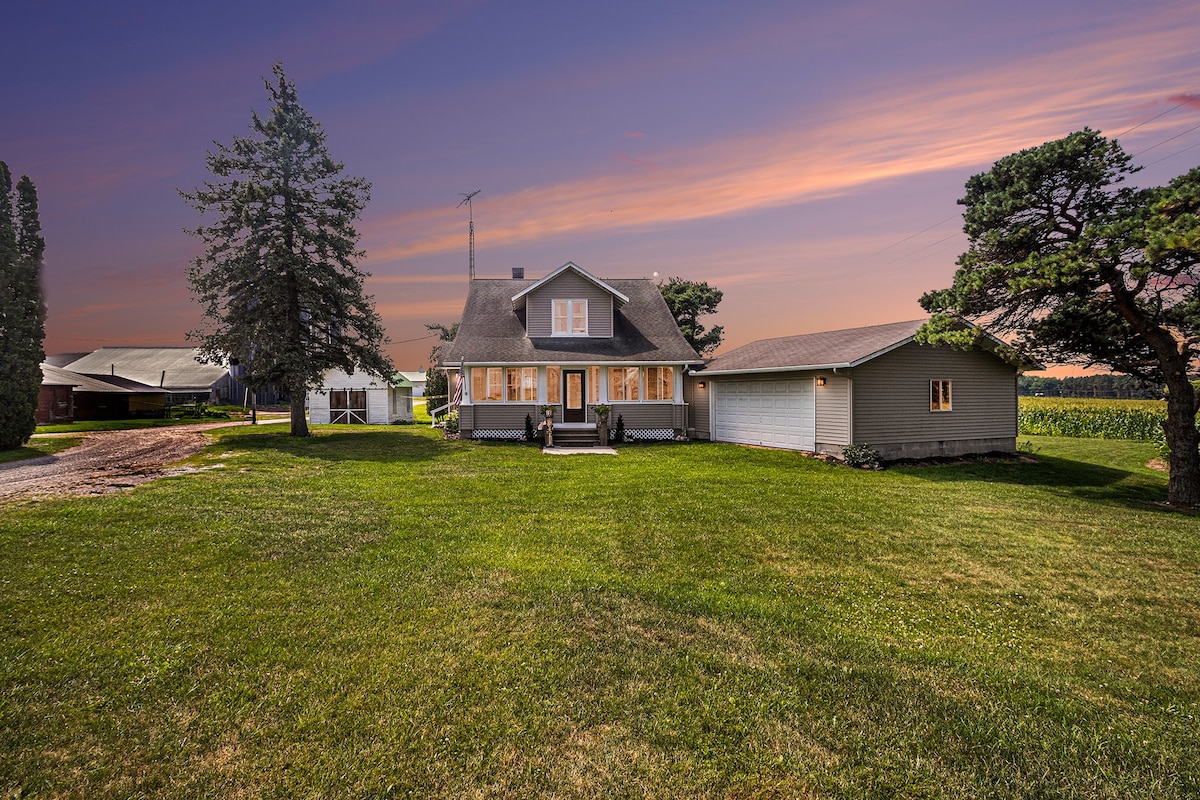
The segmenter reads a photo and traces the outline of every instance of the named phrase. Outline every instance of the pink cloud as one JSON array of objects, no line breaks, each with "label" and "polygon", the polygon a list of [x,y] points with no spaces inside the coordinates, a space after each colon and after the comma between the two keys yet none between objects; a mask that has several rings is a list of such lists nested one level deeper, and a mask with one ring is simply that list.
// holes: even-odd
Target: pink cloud
[{"label": "pink cloud", "polygon": [[[1193,17],[1167,15],[1036,58],[951,76],[900,74],[874,90],[760,134],[735,137],[683,150],[664,150],[639,160],[618,152],[616,156],[635,164],[651,161],[658,169],[593,175],[519,191],[494,199],[486,225],[488,246],[497,247],[576,233],[640,228],[734,215],[848,194],[874,183],[946,170],[974,171],[1007,154],[1063,135],[1086,124],[1103,129],[1118,122],[1129,109],[1161,95],[1161,85],[1149,77],[1169,74],[1192,56],[1200,27]],[[462,248],[461,219],[450,210],[423,210],[395,215],[372,225],[372,260],[382,263]]]},{"label": "pink cloud", "polygon": [[1192,109],[1200,111],[1200,94],[1178,94],[1169,97],[1167,101],[1177,104],[1182,104]]},{"label": "pink cloud", "polygon": [[624,138],[631,139],[640,139],[645,137],[645,133],[640,131],[635,131],[633,132],[627,132],[623,133]]}]

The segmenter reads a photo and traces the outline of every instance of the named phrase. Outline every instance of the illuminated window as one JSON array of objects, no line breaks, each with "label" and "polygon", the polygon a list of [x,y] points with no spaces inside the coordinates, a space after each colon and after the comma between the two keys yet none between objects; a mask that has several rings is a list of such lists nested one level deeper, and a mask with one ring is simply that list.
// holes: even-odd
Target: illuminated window
[{"label": "illuminated window", "polygon": [[600,368],[597,366],[592,366],[588,368],[588,403],[599,403],[599,392]]},{"label": "illuminated window", "polygon": [[507,368],[506,373],[506,400],[510,402],[535,402],[537,398],[537,371],[535,367],[521,367],[519,368]]},{"label": "illuminated window", "polygon": [[587,319],[588,300],[552,300],[553,327],[552,332],[554,336],[586,336],[588,332]]},{"label": "illuminated window", "polygon": [[951,411],[952,407],[951,380],[932,380],[930,383],[930,412]]},{"label": "illuminated window", "polygon": [[673,400],[673,389],[674,383],[672,367],[648,367],[646,371],[646,383],[645,392],[646,400]]},{"label": "illuminated window", "polygon": [[497,402],[502,400],[503,394],[503,370],[498,367],[473,367],[472,372],[472,402]]},{"label": "illuminated window", "polygon": [[546,371],[547,399],[547,404],[559,404],[561,401],[561,368],[557,366],[547,366]]},{"label": "illuminated window", "polygon": [[639,367],[609,367],[609,401],[639,401]]}]

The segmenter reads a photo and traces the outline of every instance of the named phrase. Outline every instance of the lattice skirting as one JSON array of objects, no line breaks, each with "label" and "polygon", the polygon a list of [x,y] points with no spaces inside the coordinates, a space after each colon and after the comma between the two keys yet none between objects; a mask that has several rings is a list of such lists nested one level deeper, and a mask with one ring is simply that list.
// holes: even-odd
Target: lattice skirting
[{"label": "lattice skirting", "polygon": [[501,440],[514,440],[519,441],[523,439],[524,435],[524,430],[509,429],[477,429],[472,431],[471,438],[476,439]]},{"label": "lattice skirting", "polygon": [[[625,429],[624,434],[626,440],[633,441],[652,441],[671,440],[675,438],[675,433],[673,429]],[[609,433],[611,441],[614,432],[611,427]]]}]

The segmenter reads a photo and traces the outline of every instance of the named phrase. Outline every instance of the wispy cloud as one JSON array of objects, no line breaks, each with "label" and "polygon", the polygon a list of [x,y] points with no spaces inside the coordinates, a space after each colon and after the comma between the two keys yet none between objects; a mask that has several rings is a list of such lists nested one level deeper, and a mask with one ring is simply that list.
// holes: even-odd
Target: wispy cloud
[{"label": "wispy cloud", "polygon": [[[498,247],[585,231],[592,234],[622,229],[630,230],[744,213],[849,193],[873,183],[949,169],[976,169],[1007,153],[1063,135],[1085,124],[1103,128],[1122,124],[1132,108],[1175,96],[1195,74],[1189,71],[1200,23],[1182,12],[1112,31],[1111,35],[1017,63],[947,77],[897,75],[889,83],[762,134],[738,137],[680,151],[661,150],[645,155],[658,169],[599,175],[530,188],[489,200],[486,235],[489,246]],[[368,232],[372,262],[395,261],[462,248],[461,216],[445,209],[400,213],[374,224]],[[1163,85],[1163,75],[1178,80],[1177,86]]]}]

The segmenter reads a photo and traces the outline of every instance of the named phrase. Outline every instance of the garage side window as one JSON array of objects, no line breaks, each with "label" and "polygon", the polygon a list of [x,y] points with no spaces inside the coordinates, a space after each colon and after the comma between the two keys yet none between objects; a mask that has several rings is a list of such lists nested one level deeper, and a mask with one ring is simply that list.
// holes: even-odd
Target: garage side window
[{"label": "garage side window", "polygon": [[930,412],[952,411],[952,393],[950,380],[930,380]]}]

